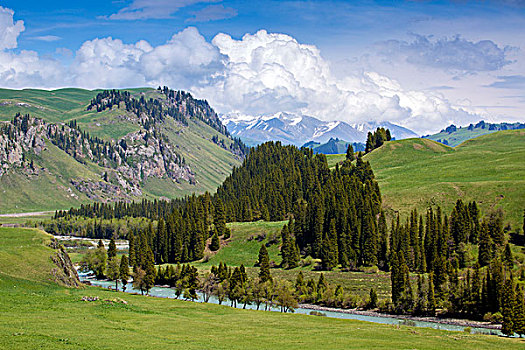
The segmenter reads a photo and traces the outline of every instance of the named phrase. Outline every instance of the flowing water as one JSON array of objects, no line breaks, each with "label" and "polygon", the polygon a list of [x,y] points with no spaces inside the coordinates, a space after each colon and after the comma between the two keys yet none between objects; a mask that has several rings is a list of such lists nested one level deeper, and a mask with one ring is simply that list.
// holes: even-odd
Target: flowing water
[{"label": "flowing water", "polygon": [[[327,317],[343,319],[350,319],[384,324],[397,325],[405,325],[438,329],[452,331],[463,331],[466,327],[464,326],[425,321],[413,320],[409,320],[402,318],[365,315],[352,314],[344,312],[330,311],[326,311],[322,310],[321,312]],[[90,274],[79,272],[80,281],[88,281],[94,286],[115,289],[115,282],[107,281],[102,281],[94,279]],[[150,295],[156,297],[169,298],[176,299],[174,288],[155,286],[149,292]],[[476,327],[470,327],[472,333],[502,335],[499,330]],[[314,310],[303,308],[296,308],[294,313],[305,314],[309,314]],[[131,283],[127,283],[126,293],[140,293],[140,291],[133,289]],[[218,299],[213,296],[207,301],[210,303],[219,304]],[[199,299],[195,302],[203,302],[203,294],[197,293]],[[256,305],[246,305],[246,309],[257,309]],[[270,311],[280,311],[279,308],[273,307]],[[230,305],[229,301],[225,300],[222,305]],[[122,285],[118,281],[118,287],[121,291]],[[237,308],[242,308],[243,304],[237,304]],[[262,304],[260,309],[264,309],[264,304]]]}]

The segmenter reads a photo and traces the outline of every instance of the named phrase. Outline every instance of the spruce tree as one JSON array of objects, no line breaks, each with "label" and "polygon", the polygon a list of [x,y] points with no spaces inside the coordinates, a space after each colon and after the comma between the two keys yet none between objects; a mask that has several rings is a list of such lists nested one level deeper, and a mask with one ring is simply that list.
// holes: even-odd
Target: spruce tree
[{"label": "spruce tree", "polygon": [[501,331],[504,335],[511,336],[515,333],[515,324],[514,326],[515,315],[514,313],[516,309],[515,304],[516,300],[515,295],[514,284],[511,277],[505,281],[503,289],[502,307],[502,311],[503,321]]},{"label": "spruce tree", "polygon": [[108,249],[107,253],[108,255],[108,259],[111,260],[111,259],[116,257],[117,255],[117,250],[115,242],[113,238],[111,238]]},{"label": "spruce tree", "polygon": [[514,315],[514,331],[522,337],[525,333],[525,308],[524,291],[523,287],[517,286],[516,291],[516,297]]},{"label": "spruce tree", "polygon": [[435,315],[436,303],[434,291],[433,273],[429,273],[428,286],[428,310],[433,317],[434,313]]},{"label": "spruce tree", "polygon": [[220,246],[220,239],[218,235],[216,228],[214,231],[215,231],[212,237],[212,239],[209,248],[211,251],[215,251],[219,250]]},{"label": "spruce tree", "polygon": [[121,259],[120,266],[120,271],[119,269],[121,284],[122,282],[122,288],[124,292],[126,290],[126,286],[128,282],[130,276],[129,269],[129,263],[128,259],[126,255],[123,255]]},{"label": "spruce tree", "polygon": [[335,220],[331,219],[329,227],[329,231],[325,233],[322,243],[322,254],[321,256],[323,268],[326,270],[331,270],[337,266],[338,259],[337,238],[337,234],[335,224]]},{"label": "spruce tree", "polygon": [[479,246],[478,261],[481,267],[487,266],[492,259],[492,255],[493,247],[492,239],[489,234],[487,226],[484,222],[481,226],[481,230],[479,240]]},{"label": "spruce tree", "polygon": [[353,147],[351,143],[349,143],[347,148],[346,155],[346,160],[350,161],[351,162],[355,160],[355,156]]},{"label": "spruce tree", "polygon": [[135,254],[135,243],[134,234],[130,232],[131,233],[128,233],[129,259],[129,264],[130,266],[134,266],[136,265]]},{"label": "spruce tree", "polygon": [[368,307],[371,309],[375,309],[377,306],[378,297],[375,288],[372,287],[370,290],[369,297],[369,302]]},{"label": "spruce tree", "polygon": [[512,271],[512,270],[514,266],[514,260],[512,252],[509,244],[507,243],[504,250],[502,260],[508,271]]},{"label": "spruce tree", "polygon": [[259,275],[259,277],[262,283],[264,283],[267,281],[271,281],[272,279],[270,271],[269,255],[266,248],[264,244],[262,244],[260,249],[259,251],[259,255],[258,264],[260,268]]},{"label": "spruce tree", "polygon": [[150,289],[154,286],[156,274],[153,254],[150,248],[148,247],[147,246],[146,251],[144,265],[144,270],[145,274],[143,282],[144,284],[144,289],[146,292],[146,294],[148,294]]},{"label": "spruce tree", "polygon": [[[214,224],[219,236],[223,236],[223,235],[227,234],[226,221],[223,202],[220,198],[218,198],[215,205],[215,209]],[[230,237],[222,237],[226,239]]]}]

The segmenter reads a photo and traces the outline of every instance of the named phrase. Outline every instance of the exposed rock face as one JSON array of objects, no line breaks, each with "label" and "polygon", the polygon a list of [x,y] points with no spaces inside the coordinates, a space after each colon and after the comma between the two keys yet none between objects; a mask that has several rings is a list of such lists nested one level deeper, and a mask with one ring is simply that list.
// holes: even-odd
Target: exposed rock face
[{"label": "exposed rock face", "polygon": [[21,168],[29,173],[34,173],[35,169],[30,167],[30,162],[25,158],[25,154],[31,150],[38,156],[45,147],[45,123],[39,119],[22,117],[18,117],[9,123],[0,123],[0,177],[12,168]]},{"label": "exposed rock face", "polygon": [[[231,137],[215,112],[205,100],[194,99],[188,92],[170,90],[166,87],[153,92],[132,94],[127,91],[111,90],[103,91],[90,101],[86,111],[99,112],[112,111],[101,116],[111,125],[123,121],[133,124],[139,131],[130,133],[118,139],[109,141],[90,135],[78,126],[75,119],[64,123],[49,123],[37,118],[18,114],[9,122],[0,122],[0,177],[12,171],[30,176],[48,175],[51,182],[60,181],[59,186],[68,191],[71,197],[78,198],[80,192],[86,194],[91,200],[108,201],[132,200],[143,195],[143,184],[150,178],[170,179],[175,183],[186,182],[196,185],[196,176],[179,151],[186,148],[171,144],[168,137],[174,124],[182,133],[185,128],[193,128],[195,124],[201,127],[205,124],[213,129],[211,140],[207,131],[201,138],[213,142],[231,153],[235,158],[242,160],[250,150],[238,139]],[[49,154],[57,155],[52,143],[72,158],[58,154],[63,165],[68,166],[70,161],[87,165],[89,175],[71,175],[56,168],[53,163],[47,162]],[[11,104],[16,102],[7,101],[2,104]],[[95,177],[92,171],[99,172]]]},{"label": "exposed rock face", "polygon": [[57,240],[53,239],[50,245],[52,248],[56,250],[56,253],[50,257],[53,262],[57,267],[51,271],[53,278],[56,283],[70,287],[74,287],[77,288],[81,286],[81,282],[80,281],[77,273],[71,261],[69,256],[62,246]]},{"label": "exposed rock face", "polygon": [[103,167],[104,171],[100,174],[104,181],[83,178],[69,179],[70,183],[80,192],[84,193],[91,199],[101,201],[129,200],[142,195],[141,182],[149,177],[168,178],[174,181],[187,181],[191,183],[195,182],[195,175],[191,169],[177,153],[172,145],[165,141],[161,133],[156,131],[143,130],[128,134],[117,142],[109,142],[90,137],[87,133],[83,132],[74,124],[63,125],[47,123],[40,119],[18,115],[10,122],[0,123],[0,177],[10,170],[17,170],[29,175],[36,175],[45,170],[37,166],[30,159],[30,155],[40,155],[46,148],[46,141],[51,142],[72,157],[72,161],[76,161],[82,163],[91,162]]}]

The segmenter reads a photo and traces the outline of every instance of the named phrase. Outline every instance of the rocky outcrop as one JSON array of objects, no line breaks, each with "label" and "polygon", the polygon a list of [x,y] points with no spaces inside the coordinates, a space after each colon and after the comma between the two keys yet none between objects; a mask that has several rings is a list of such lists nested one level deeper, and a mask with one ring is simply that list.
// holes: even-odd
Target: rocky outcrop
[{"label": "rocky outcrop", "polygon": [[56,266],[56,268],[53,268],[51,272],[53,279],[56,283],[69,287],[73,287],[77,288],[81,286],[81,282],[68,254],[56,239],[53,239],[50,246],[57,251],[50,257],[53,262]]},{"label": "rocky outcrop", "polygon": [[[47,123],[40,119],[27,116],[17,115],[12,121],[0,123],[0,177],[12,169],[30,175],[36,175],[47,170],[36,165],[31,159],[41,154],[46,147],[46,140],[52,143],[72,157],[72,161],[82,163],[91,162],[104,168],[100,175],[103,180],[78,178],[68,179],[71,184],[80,192],[85,194],[91,199],[99,201],[127,201],[142,195],[141,185],[148,177],[167,178],[176,182],[185,181],[194,183],[195,175],[185,161],[165,139],[159,130],[141,130],[127,135],[119,140],[111,142],[91,137],[88,133],[84,132],[73,121],[66,124],[57,124]],[[59,176],[61,174],[49,174]]]},{"label": "rocky outcrop", "polygon": [[25,116],[16,116],[12,122],[4,123],[0,123],[0,177],[12,168],[21,169],[30,175],[38,171],[25,155],[30,151],[34,152],[38,156],[45,147],[45,124],[42,120]]}]

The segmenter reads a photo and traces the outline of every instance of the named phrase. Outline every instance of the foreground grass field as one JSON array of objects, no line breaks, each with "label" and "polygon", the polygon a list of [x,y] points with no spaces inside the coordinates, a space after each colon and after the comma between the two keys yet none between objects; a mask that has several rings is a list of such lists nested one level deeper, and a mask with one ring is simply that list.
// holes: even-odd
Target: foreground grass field
[{"label": "foreground grass field", "polygon": [[[48,277],[53,266],[49,257],[54,251],[44,245],[50,238],[40,231],[25,229],[0,228],[0,349],[228,349],[245,349],[249,348],[266,349],[378,349],[407,348],[430,349],[442,348],[481,349],[520,349],[525,344],[521,340],[408,327],[397,327],[347,320],[340,320],[320,317],[234,309],[224,306],[154,298],[113,292],[93,287],[70,289],[53,284]],[[80,301],[82,296],[98,296],[101,300],[93,302]],[[118,300],[125,300],[127,304],[103,300]]]}]

